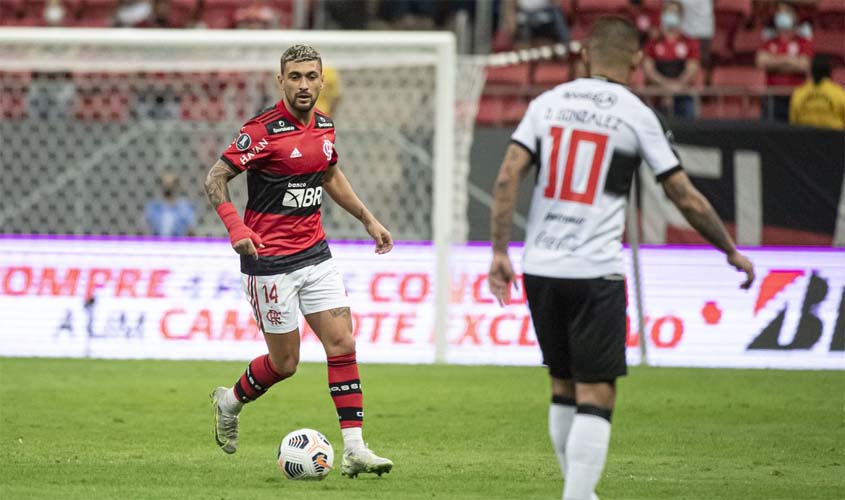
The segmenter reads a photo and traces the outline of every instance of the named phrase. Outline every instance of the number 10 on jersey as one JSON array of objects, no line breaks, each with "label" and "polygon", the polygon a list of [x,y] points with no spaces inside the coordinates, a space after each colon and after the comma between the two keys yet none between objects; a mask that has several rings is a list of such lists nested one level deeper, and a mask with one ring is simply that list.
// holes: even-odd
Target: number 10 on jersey
[{"label": "number 10 on jersey", "polygon": [[[561,167],[560,156],[561,145],[565,128],[554,126],[549,130],[552,138],[552,146],[548,164],[548,181],[543,195],[547,198],[558,198],[562,200],[592,205],[594,201],[609,137],[603,134],[580,130],[572,130],[566,149],[566,158],[562,165],[563,171],[561,181],[558,185],[558,172]],[[580,192],[575,190],[574,181],[576,168],[580,173],[587,168],[587,177],[586,188]],[[590,158],[582,154],[582,162],[577,162],[579,148],[585,143],[592,143],[594,147]]]}]

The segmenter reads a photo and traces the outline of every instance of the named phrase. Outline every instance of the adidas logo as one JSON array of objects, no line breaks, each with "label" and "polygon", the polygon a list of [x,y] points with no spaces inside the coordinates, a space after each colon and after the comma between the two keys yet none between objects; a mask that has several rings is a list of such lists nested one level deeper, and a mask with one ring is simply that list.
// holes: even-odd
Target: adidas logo
[{"label": "adidas logo", "polygon": [[289,158],[293,159],[294,158],[301,158],[302,156],[301,152],[295,147],[291,153],[289,157]]}]

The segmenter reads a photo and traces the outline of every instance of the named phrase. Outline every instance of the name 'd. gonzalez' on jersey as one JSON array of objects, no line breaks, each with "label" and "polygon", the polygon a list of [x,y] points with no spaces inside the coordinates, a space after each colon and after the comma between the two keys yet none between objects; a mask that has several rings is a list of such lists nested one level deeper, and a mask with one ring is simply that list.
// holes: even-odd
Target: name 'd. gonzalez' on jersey
[{"label": "name 'd. gonzalez' on jersey", "polygon": [[587,110],[581,110],[562,108],[556,108],[548,107],[544,114],[544,119],[551,121],[566,122],[576,122],[588,125],[592,125],[608,129],[616,132],[624,122],[622,119],[615,115]]}]

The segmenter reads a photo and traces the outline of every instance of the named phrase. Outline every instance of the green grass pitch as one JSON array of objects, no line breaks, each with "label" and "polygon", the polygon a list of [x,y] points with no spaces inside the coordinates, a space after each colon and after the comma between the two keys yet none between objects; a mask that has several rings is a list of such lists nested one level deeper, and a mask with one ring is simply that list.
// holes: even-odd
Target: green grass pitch
[{"label": "green grass pitch", "polygon": [[[560,499],[562,484],[546,433],[547,379],[543,368],[370,365],[361,366],[366,409],[365,438],[374,450],[393,459],[397,465],[390,475],[347,479],[334,470],[324,482],[294,482],[283,479],[274,459],[279,438],[294,428],[313,427],[325,433],[339,454],[342,444],[322,364],[303,364],[294,378],[282,383],[242,412],[240,450],[231,457],[221,452],[213,442],[208,394],[215,385],[232,384],[246,363],[35,359],[0,358],[0,498],[10,500],[39,499],[468,499]],[[598,492],[602,500],[719,499],[845,499],[845,372],[816,372],[636,368],[619,385],[621,391],[614,422],[610,455]]]}]

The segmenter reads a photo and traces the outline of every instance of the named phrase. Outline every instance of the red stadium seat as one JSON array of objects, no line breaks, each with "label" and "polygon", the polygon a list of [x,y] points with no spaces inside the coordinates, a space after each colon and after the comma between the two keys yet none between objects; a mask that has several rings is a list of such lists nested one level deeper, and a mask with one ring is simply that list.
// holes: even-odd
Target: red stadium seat
[{"label": "red stadium seat", "polygon": [[573,12],[573,17],[578,24],[589,26],[600,16],[613,13],[618,14],[625,14],[630,6],[630,0],[587,0],[589,1],[580,0],[577,4]]},{"label": "red stadium seat", "polygon": [[511,98],[505,101],[505,108],[504,112],[505,124],[516,124],[520,122],[525,114],[529,104],[529,99],[525,98]]},{"label": "red stadium seat", "polygon": [[845,30],[845,1],[841,0],[821,0],[817,6],[817,18],[819,26],[825,29],[832,29]]},{"label": "red stadium seat", "polygon": [[715,62],[724,63],[732,61],[733,55],[733,51],[731,47],[731,40],[730,33],[725,30],[716,29],[711,44],[711,57]]},{"label": "red stadium seat", "polygon": [[524,63],[499,67],[491,67],[487,69],[487,84],[503,84],[526,85],[530,83],[530,64]]},{"label": "red stadium seat", "polygon": [[168,21],[168,27],[181,28],[191,27],[197,19],[198,11],[198,0],[171,0],[171,6]]},{"label": "red stadium seat", "polygon": [[127,80],[129,75],[111,74],[102,74],[78,73],[73,75],[73,79],[76,90],[73,111],[74,117],[79,120],[118,122],[126,121],[130,118],[131,108],[130,104],[131,94]]},{"label": "red stadium seat", "polygon": [[758,27],[747,30],[738,30],[735,35],[733,41],[734,62],[742,64],[753,64],[755,59],[757,50],[762,46],[762,29]]},{"label": "red stadium seat", "polygon": [[22,71],[18,72],[4,72],[0,73],[0,117],[7,119],[21,119],[26,118],[28,105],[28,87],[31,81],[31,73],[27,71]]},{"label": "red stadium seat", "polygon": [[742,87],[751,90],[764,90],[766,86],[766,79],[765,72],[758,68],[751,66],[718,66],[713,69],[711,80],[711,85],[716,86],[731,86]]},{"label": "red stadium seat", "polygon": [[736,95],[720,95],[715,97],[703,99],[700,109],[701,118],[742,119],[759,119],[760,115],[759,96],[746,94],[750,92],[762,92],[765,88],[766,83],[765,72],[753,66],[718,66],[713,69],[711,77],[711,84],[713,88],[722,87],[729,87],[736,88]]},{"label": "red stadium seat", "polygon": [[75,25],[85,27],[100,27],[111,26],[113,23],[113,18],[118,4],[117,0],[83,0]]},{"label": "red stadium seat", "polygon": [[535,84],[543,86],[552,87],[570,80],[570,73],[568,63],[564,61],[539,63],[534,70],[533,80]]},{"label": "red stadium seat", "polygon": [[841,30],[816,30],[813,34],[813,48],[816,53],[827,54],[832,58],[832,63],[840,65],[845,64],[845,31]]},{"label": "red stadium seat", "polygon": [[719,12],[732,13],[740,16],[744,18],[750,16],[752,9],[752,0],[715,0],[714,5],[714,11],[718,13]]},{"label": "red stadium seat", "polygon": [[205,0],[199,17],[201,22],[208,28],[213,29],[228,29],[234,27],[235,17],[235,12],[242,3],[238,0]]},{"label": "red stadium seat", "polygon": [[477,125],[490,126],[500,125],[504,123],[506,98],[501,96],[482,96],[479,105],[476,121]]},{"label": "red stadium seat", "polygon": [[729,35],[733,34],[744,19],[750,16],[752,9],[752,5],[751,0],[716,0],[714,7],[714,13],[716,32],[725,32]]}]

